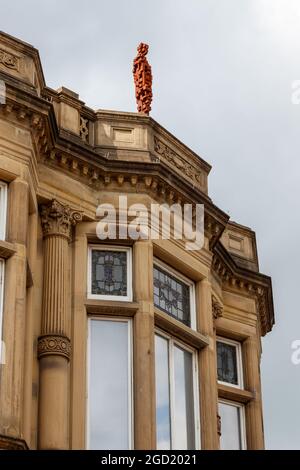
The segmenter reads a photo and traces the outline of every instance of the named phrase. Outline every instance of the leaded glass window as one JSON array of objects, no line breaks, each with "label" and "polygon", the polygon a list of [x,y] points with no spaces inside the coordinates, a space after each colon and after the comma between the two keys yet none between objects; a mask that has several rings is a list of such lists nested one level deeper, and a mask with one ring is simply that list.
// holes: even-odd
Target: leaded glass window
[{"label": "leaded glass window", "polygon": [[239,386],[241,385],[241,368],[240,345],[237,343],[224,341],[217,341],[217,364],[218,380],[232,385]]},{"label": "leaded glass window", "polygon": [[90,278],[89,295],[93,298],[100,298],[115,300],[130,300],[131,269],[130,268],[129,249],[104,249],[92,247],[90,251],[90,259],[89,274]]},{"label": "leaded glass window", "polygon": [[154,303],[156,307],[185,324],[191,326],[190,286],[184,282],[160,267],[161,266],[154,266]]}]

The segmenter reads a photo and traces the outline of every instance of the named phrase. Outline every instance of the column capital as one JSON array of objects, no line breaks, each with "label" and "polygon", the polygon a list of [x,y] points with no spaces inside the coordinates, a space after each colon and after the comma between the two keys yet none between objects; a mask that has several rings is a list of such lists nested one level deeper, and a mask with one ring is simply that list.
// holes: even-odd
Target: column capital
[{"label": "column capital", "polygon": [[49,355],[60,355],[66,357],[69,361],[71,353],[71,346],[70,339],[65,336],[59,335],[43,335],[38,338],[38,358]]},{"label": "column capital", "polygon": [[82,220],[82,212],[71,209],[69,206],[62,204],[58,201],[54,199],[48,204],[41,206],[41,218],[43,233],[45,237],[52,235],[59,235],[65,237],[69,242],[71,238],[71,228],[77,223]]}]

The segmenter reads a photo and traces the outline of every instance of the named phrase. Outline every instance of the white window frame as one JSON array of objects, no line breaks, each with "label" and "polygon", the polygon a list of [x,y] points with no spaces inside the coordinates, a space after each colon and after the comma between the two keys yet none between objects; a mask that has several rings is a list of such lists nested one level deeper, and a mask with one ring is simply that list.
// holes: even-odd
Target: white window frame
[{"label": "white window frame", "polygon": [[5,269],[5,263],[4,259],[0,258],[0,364],[3,364],[5,360],[5,357],[3,357],[5,354],[4,344],[2,336],[3,332],[3,316],[4,296],[4,289]]},{"label": "white window frame", "polygon": [[[195,288],[195,283],[190,279],[185,276],[170,266],[159,259],[154,258],[153,263],[153,270],[157,266],[176,278],[180,281],[188,285],[190,294],[190,317],[191,323],[190,328],[194,330],[198,329],[197,328],[196,315]],[[163,311],[159,307],[154,304],[154,307],[161,311],[168,316],[168,313]],[[184,323],[170,315],[170,317],[181,324],[186,325]]]},{"label": "white window frame", "polygon": [[[100,300],[115,301],[132,301],[132,251],[131,247],[123,247],[119,246],[109,245],[93,244],[95,245],[89,245],[88,252],[88,268],[87,283],[87,298],[90,299]],[[127,296],[107,295],[92,294],[92,250],[105,251],[123,252],[127,253]]]},{"label": "white window frame", "polygon": [[91,320],[104,321],[120,322],[128,324],[128,378],[129,376],[128,385],[128,414],[129,418],[128,427],[128,450],[134,450],[134,402],[133,389],[134,391],[133,382],[133,333],[132,318],[103,316],[88,316],[88,331],[87,340],[88,342],[86,364],[87,368],[86,381],[86,442],[86,449],[88,450],[90,445],[89,424],[89,393],[90,371],[91,349]]},{"label": "white window frame", "polygon": [[7,184],[1,181],[0,182],[0,240],[5,240],[6,236],[6,227],[7,207]]},{"label": "white window frame", "polygon": [[[174,393],[175,387],[174,364],[174,345],[192,354],[193,376],[193,395],[194,399],[195,439],[195,450],[201,450],[200,404],[199,387],[198,356],[198,351],[176,338],[159,329],[155,329],[155,335],[160,336],[168,341],[168,363],[169,377],[170,411],[170,426],[171,448],[174,441]],[[155,388],[156,386],[156,375],[155,377]]]},{"label": "white window frame", "polygon": [[[241,441],[241,450],[245,450],[247,449],[246,428],[245,407],[245,405],[240,403],[224,399],[220,399],[219,398],[218,403],[222,403],[226,405],[234,406],[240,410],[239,417],[240,415],[240,419]],[[221,434],[222,432],[222,419],[221,421]]]},{"label": "white window frame", "polygon": [[242,347],[240,342],[222,337],[218,336],[216,338],[216,348],[217,346],[217,342],[219,342],[233,346],[236,348],[236,352],[237,372],[238,384],[234,384],[227,382],[219,380],[218,379],[218,383],[228,386],[236,388],[243,389],[244,387],[243,367],[242,352]]}]

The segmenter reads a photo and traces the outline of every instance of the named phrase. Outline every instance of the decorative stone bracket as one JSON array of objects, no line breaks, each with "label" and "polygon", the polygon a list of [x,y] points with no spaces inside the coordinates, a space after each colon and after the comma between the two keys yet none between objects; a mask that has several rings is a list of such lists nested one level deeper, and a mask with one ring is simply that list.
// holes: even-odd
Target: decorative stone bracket
[{"label": "decorative stone bracket", "polygon": [[223,308],[222,306],[214,295],[212,295],[212,305],[213,319],[215,320],[223,315]]}]

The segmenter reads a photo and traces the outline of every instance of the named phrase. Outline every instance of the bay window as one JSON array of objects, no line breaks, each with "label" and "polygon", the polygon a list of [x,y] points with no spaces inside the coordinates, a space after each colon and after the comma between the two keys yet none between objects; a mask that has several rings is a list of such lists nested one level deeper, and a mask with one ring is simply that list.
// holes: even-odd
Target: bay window
[{"label": "bay window", "polygon": [[132,448],[133,433],[132,414],[132,355],[131,320],[123,319],[110,319],[105,317],[89,318],[88,382],[87,391],[87,448],[97,450],[106,449],[110,450],[117,449],[127,450]]},{"label": "bay window", "polygon": [[156,405],[157,449],[161,450],[172,449],[197,449],[199,445],[199,422],[197,369],[196,352],[174,339],[161,332],[157,332],[155,339]]}]

